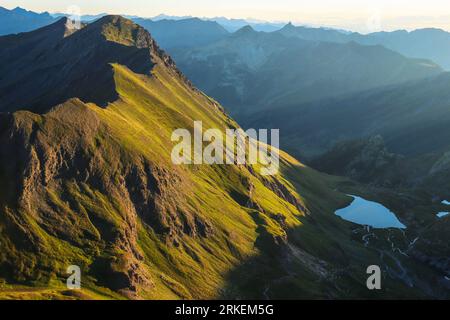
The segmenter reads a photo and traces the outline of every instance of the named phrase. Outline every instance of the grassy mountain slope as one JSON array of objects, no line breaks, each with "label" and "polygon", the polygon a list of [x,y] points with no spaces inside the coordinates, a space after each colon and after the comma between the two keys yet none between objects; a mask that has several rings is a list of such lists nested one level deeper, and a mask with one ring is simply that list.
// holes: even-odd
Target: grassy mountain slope
[{"label": "grassy mountain slope", "polygon": [[[44,283],[64,274],[66,264],[79,264],[103,285],[115,290],[142,291],[140,295],[153,298],[194,297],[212,297],[220,282],[221,275],[242,257],[253,253],[254,222],[249,213],[231,198],[230,194],[243,201],[248,198],[250,185],[255,191],[254,201],[271,212],[286,214],[289,224],[299,224],[295,216],[301,214],[293,199],[291,204],[274,194],[245,168],[215,168],[207,166],[200,168],[175,167],[170,160],[170,133],[178,127],[191,127],[194,120],[202,120],[207,127],[236,126],[213,101],[191,87],[153,48],[151,75],[140,75],[121,64],[112,64],[115,87],[120,98],[105,109],[73,98],[42,115],[22,111],[2,115],[2,159],[7,159],[6,154],[14,152],[19,162],[10,166],[2,163],[2,178],[12,177],[4,187],[2,206],[2,236],[2,275],[14,280]],[[119,17],[108,17],[85,31],[108,37],[116,31],[128,35],[127,27],[138,28]],[[281,228],[268,217],[264,217],[274,233],[282,233]],[[236,234],[234,241],[230,242],[230,236]],[[200,267],[204,272],[196,272]]]},{"label": "grassy mountain slope", "polygon": [[[176,88],[163,88],[169,84],[156,80],[160,90],[156,96],[147,93],[139,96],[150,100],[147,105],[132,99],[137,91],[123,89],[124,99],[104,109],[72,100],[43,116],[18,112],[11,121],[21,128],[28,127],[30,131],[19,144],[17,152],[26,153],[18,168],[5,169],[4,175],[10,176],[25,168],[31,172],[16,184],[6,184],[4,189],[14,191],[5,200],[7,204],[3,209],[7,221],[14,218],[6,238],[18,236],[17,229],[25,228],[26,234],[20,234],[28,249],[13,247],[11,251],[4,252],[3,268],[14,279],[42,281],[63,274],[65,265],[78,264],[89,270],[100,283],[115,289],[156,288],[149,297],[212,297],[220,275],[230,263],[238,259],[231,254],[218,249],[227,246],[244,254],[252,253],[251,231],[252,219],[227,193],[244,198],[249,196],[245,184],[256,184],[255,189],[264,207],[287,215],[290,219],[289,223],[295,223],[294,214],[301,214],[294,206],[279,198],[243,169],[224,174],[224,168],[204,168],[191,173],[170,164],[170,150],[167,146],[171,130],[176,128],[176,124],[164,123],[162,119],[177,119],[177,110],[170,109],[152,113],[166,94],[173,99],[175,91],[185,107],[215,107],[201,94],[195,99],[184,97],[182,84],[170,82]],[[117,68],[118,86],[130,84],[146,87],[130,71]],[[196,110],[212,125],[226,119],[220,111]],[[236,241],[229,243],[228,235],[236,232]],[[32,144],[28,155],[23,149],[27,143]],[[4,152],[16,149],[6,143]],[[234,183],[233,179],[243,179],[244,185]],[[283,232],[274,223],[273,232]],[[181,120],[188,122],[188,118],[180,114]],[[8,130],[4,135],[5,139],[13,132]],[[149,265],[160,272],[154,274]],[[201,267],[206,273],[195,272]],[[154,77],[165,77],[157,72]],[[49,274],[41,270],[51,269]],[[34,134],[36,142],[31,143]]]},{"label": "grassy mountain slope", "polygon": [[[384,290],[376,294],[367,290],[365,286],[367,264],[378,263],[388,270],[396,268],[397,261],[384,258],[377,250],[365,247],[361,240],[352,238],[354,225],[344,222],[333,214],[334,209],[348,204],[349,198],[334,190],[349,183],[345,180],[317,173],[282,152],[281,173],[271,177],[261,177],[257,166],[220,165],[174,166],[170,159],[170,134],[177,128],[192,128],[194,120],[202,120],[205,129],[238,127],[216,102],[194,88],[180,73],[172,61],[140,27],[118,16],[109,16],[56,42],[55,47],[75,49],[66,61],[68,66],[67,81],[82,82],[83,86],[68,86],[66,81],[44,89],[54,91],[53,95],[29,93],[34,104],[14,104],[4,100],[8,111],[0,114],[0,298],[53,299],[111,299],[134,298],[167,299],[216,298],[268,298],[409,297],[442,296],[437,289],[431,293],[421,286],[411,289],[401,277],[386,272]],[[111,87],[95,81],[86,83],[76,69],[70,69],[71,63],[87,53],[93,68],[81,69],[88,78],[98,70],[109,70],[104,78]],[[65,288],[66,267],[76,264],[82,268],[82,291],[70,291]],[[103,105],[96,104],[96,96],[75,96],[80,92],[90,92],[88,86],[99,91],[112,88],[116,98]],[[414,276],[434,279],[440,273],[409,260]],[[40,79],[55,53],[42,51],[42,58],[47,64],[33,66],[40,72],[28,76]],[[45,105],[49,96],[71,97],[57,105]],[[89,50],[77,45],[84,39],[91,40]],[[113,54],[104,54],[106,48],[114,48]],[[27,52],[23,52],[23,60],[28,62]]]}]

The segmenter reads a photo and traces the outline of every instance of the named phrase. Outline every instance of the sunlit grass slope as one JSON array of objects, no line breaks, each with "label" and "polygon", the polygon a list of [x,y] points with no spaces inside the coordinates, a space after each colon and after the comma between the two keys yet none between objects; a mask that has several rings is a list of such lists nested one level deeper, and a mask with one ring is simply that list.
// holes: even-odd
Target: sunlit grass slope
[{"label": "sunlit grass slope", "polygon": [[[26,112],[19,112],[13,115],[14,122],[34,133],[46,148],[41,158],[39,146],[32,146],[31,151],[43,172],[33,172],[50,176],[46,184],[37,186],[37,193],[26,195],[33,206],[4,206],[5,213],[17,210],[21,221],[17,224],[24,228],[37,250],[18,248],[11,230],[5,230],[2,238],[3,260],[11,260],[6,279],[33,286],[54,288],[55,284],[63,285],[67,266],[73,264],[82,266],[86,288],[104,293],[105,297],[115,297],[111,290],[126,291],[126,296],[157,299],[174,298],[219,298],[226,283],[225,276],[245,260],[261,254],[261,249],[254,245],[256,240],[263,232],[267,246],[280,246],[287,229],[300,226],[299,216],[304,215],[301,197],[287,183],[284,190],[282,177],[264,177],[248,166],[224,165],[174,166],[169,158],[173,145],[170,139],[172,131],[178,128],[192,128],[194,121],[202,121],[204,128],[234,128],[238,125],[224,113],[218,104],[190,86],[175,70],[165,67],[163,61],[158,61],[150,76],[139,75],[118,64],[113,65],[117,92],[121,98],[104,108],[72,100],[41,116]],[[127,181],[135,167],[148,166],[151,174],[143,178],[148,185],[151,181],[157,186],[149,186],[155,194],[145,201],[139,199],[140,186]],[[64,158],[69,155],[67,172],[56,176],[48,163],[52,156]],[[139,279],[125,282],[129,286],[111,285],[119,274],[125,276],[131,273],[129,269],[138,269]],[[43,289],[32,294],[25,290],[26,296],[31,298],[37,295],[59,297]],[[0,292],[6,299],[17,297],[9,290]],[[153,218],[155,208],[161,215],[155,227]],[[87,294],[79,297],[97,297]]]}]

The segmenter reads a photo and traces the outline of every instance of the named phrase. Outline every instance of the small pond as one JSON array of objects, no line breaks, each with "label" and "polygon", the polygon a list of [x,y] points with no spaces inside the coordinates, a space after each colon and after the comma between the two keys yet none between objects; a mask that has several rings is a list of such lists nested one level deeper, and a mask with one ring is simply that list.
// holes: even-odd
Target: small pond
[{"label": "small pond", "polygon": [[379,203],[366,200],[360,197],[352,196],[354,199],[352,203],[347,207],[336,211],[335,214],[345,220],[362,225],[368,225],[378,229],[395,228],[404,229],[407,227],[399,221],[394,213]]}]

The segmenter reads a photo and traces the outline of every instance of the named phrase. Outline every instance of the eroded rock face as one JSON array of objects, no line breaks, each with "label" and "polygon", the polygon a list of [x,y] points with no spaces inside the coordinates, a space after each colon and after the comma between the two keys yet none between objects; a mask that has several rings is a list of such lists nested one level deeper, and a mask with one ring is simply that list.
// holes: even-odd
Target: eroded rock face
[{"label": "eroded rock face", "polygon": [[[151,287],[152,280],[143,262],[144,258],[138,243],[139,223],[144,223],[169,244],[178,246],[183,236],[198,237],[208,237],[213,231],[211,224],[188,207],[183,191],[184,181],[177,173],[152,163],[143,157],[125,150],[115,143],[108,129],[88,107],[78,100],[71,100],[43,116],[22,112],[0,115],[0,179],[4,183],[0,197],[0,219],[7,228],[2,230],[5,250],[0,257],[0,268],[13,278],[28,276],[35,279],[34,270],[58,269],[62,273],[67,257],[74,256],[73,263],[87,263],[88,267],[101,283],[115,290],[123,290],[132,294],[141,286]],[[52,246],[52,236],[68,244],[66,257],[59,257],[60,252]],[[82,250],[84,257],[93,261],[91,266],[78,255],[75,250]],[[47,264],[36,269],[42,262]]]}]

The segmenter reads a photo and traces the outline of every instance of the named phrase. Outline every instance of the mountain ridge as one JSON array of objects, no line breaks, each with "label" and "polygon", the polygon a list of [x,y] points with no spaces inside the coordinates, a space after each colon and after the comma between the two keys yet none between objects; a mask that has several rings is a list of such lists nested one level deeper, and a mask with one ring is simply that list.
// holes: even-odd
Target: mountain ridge
[{"label": "mountain ridge", "polygon": [[[16,61],[16,56],[25,52],[29,46],[37,42],[38,46],[33,47],[33,55],[46,57],[36,60],[30,59],[31,68],[25,71],[29,76],[24,79],[11,77],[3,82],[0,91],[4,97],[0,106],[0,110],[7,111],[13,111],[16,105],[29,108],[35,111],[45,111],[46,106],[59,104],[72,97],[78,97],[88,102],[95,102],[103,106],[117,98],[112,78],[111,63],[122,62],[137,73],[150,74],[153,65],[152,58],[161,59],[169,67],[175,67],[173,60],[158,46],[145,29],[119,16],[107,16],[95,22],[68,36],[66,35],[67,18],[60,19],[57,23],[26,35],[17,36],[31,43],[13,49],[6,44],[16,38],[12,37],[0,38],[0,43],[5,43],[4,47],[0,51],[4,58],[0,65],[0,70],[5,72],[25,66]],[[80,60],[75,60],[65,63],[66,57],[79,46],[84,47],[84,57]],[[94,93],[90,87],[85,85],[84,74],[91,74],[91,80],[99,83]],[[10,90],[19,84],[23,88],[31,87],[25,96],[18,90]],[[48,96],[42,96],[41,91],[45,92],[50,85],[55,91]],[[64,64],[62,71],[57,68],[59,64]],[[51,39],[40,44],[41,39]],[[54,32],[60,34],[56,37],[52,36]],[[97,71],[90,70],[93,65]]]},{"label": "mountain ridge", "polygon": [[177,20],[166,20],[166,19],[155,21],[149,19],[137,18],[132,20],[141,25],[151,33],[162,47],[168,50],[175,48],[195,47],[196,46],[208,44],[220,40],[229,35],[229,32],[224,29],[221,25],[214,21],[205,21],[198,18],[192,18]]},{"label": "mountain ridge", "polygon": [[346,43],[353,41],[365,45],[382,45],[387,48],[411,58],[416,58],[427,59],[433,61],[447,70],[450,68],[450,62],[448,58],[450,50],[450,33],[444,30],[436,28],[426,28],[409,31],[405,30],[387,31],[383,31],[366,34],[362,34],[355,32],[345,33],[334,30],[329,30],[322,28],[316,28],[298,27],[290,25],[276,32],[283,34],[288,37],[297,37],[308,40],[321,41],[326,41],[338,43]]}]

